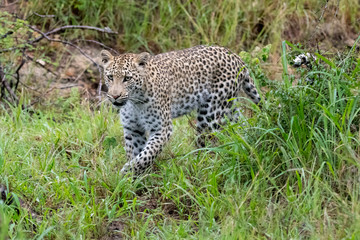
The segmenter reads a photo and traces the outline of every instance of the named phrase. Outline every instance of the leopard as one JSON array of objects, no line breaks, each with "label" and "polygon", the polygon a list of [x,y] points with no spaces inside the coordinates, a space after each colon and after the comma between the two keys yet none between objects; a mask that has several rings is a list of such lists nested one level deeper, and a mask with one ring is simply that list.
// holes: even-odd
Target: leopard
[{"label": "leopard", "polygon": [[186,49],[167,52],[154,55],[147,52],[137,53],[126,53],[114,55],[107,50],[101,50],[100,57],[103,70],[104,81],[108,89],[106,96],[111,103],[119,112],[124,134],[124,145],[127,161],[120,171],[121,174],[131,174],[139,175],[153,165],[156,158],[170,138],[173,130],[172,119],[189,114],[196,111],[196,131],[198,135],[197,146],[204,147],[206,143],[206,134],[216,131],[228,120],[238,117],[240,109],[236,102],[242,94],[256,104],[260,104],[261,98],[250,75],[249,71],[239,55],[224,47],[212,45],[201,45]]}]

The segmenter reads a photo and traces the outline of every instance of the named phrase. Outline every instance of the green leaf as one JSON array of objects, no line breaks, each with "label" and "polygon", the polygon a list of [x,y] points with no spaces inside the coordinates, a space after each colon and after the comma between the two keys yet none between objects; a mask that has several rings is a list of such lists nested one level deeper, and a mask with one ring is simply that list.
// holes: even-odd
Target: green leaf
[{"label": "green leaf", "polygon": [[112,148],[115,148],[118,144],[115,137],[108,137],[108,136],[104,139],[103,144],[104,149],[108,150]]}]

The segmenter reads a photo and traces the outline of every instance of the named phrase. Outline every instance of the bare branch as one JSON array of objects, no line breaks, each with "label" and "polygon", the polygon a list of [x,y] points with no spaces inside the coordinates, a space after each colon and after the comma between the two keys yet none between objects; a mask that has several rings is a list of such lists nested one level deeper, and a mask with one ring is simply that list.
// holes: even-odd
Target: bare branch
[{"label": "bare branch", "polygon": [[97,31],[110,34],[118,34],[118,32],[111,30],[109,27],[101,28],[91,26],[79,25],[67,25],[55,29],[47,33],[49,35],[53,34],[59,31],[61,31],[67,29],[84,29]]},{"label": "bare branch", "polygon": [[[100,77],[98,88],[98,94],[101,99],[102,77],[102,69],[100,65],[95,61],[78,46],[72,42],[59,39],[56,39],[49,37],[51,35],[67,29],[82,29],[96,31],[109,34],[119,34],[107,27],[103,28],[94,27],[90,26],[76,25],[68,25],[57,28],[54,29],[45,33],[35,27],[29,25],[25,25],[30,29],[40,34],[40,36],[36,38],[31,40],[27,40],[27,42],[19,44],[17,46],[6,49],[0,49],[0,53],[4,52],[8,52],[16,50],[22,50],[25,57],[30,60],[35,62],[48,71],[57,76],[54,72],[35,61],[32,57],[28,56],[25,52],[29,47],[29,44],[33,46],[44,38],[51,42],[59,42],[72,47],[76,49],[86,58],[97,67]],[[119,53],[115,50],[97,41],[93,40],[85,40],[85,41],[94,43],[101,46],[106,49],[108,49],[118,55]],[[23,59],[20,65],[16,71],[16,83],[15,90],[16,90],[20,81],[19,76],[19,72],[21,68],[24,64],[25,60]],[[40,17],[56,17],[53,15],[42,15],[35,12],[33,14]],[[9,87],[7,83],[4,83],[3,85],[8,91],[12,96],[14,92],[10,92],[8,88]],[[0,39],[14,33],[10,31],[4,35],[0,36]],[[5,90],[3,87],[1,90],[2,96],[5,96]],[[4,85],[7,84],[7,86]]]},{"label": "bare branch", "polygon": [[77,87],[82,85],[80,84],[74,84],[72,85],[65,86],[59,87],[55,88],[57,89],[65,89]]},{"label": "bare branch", "polygon": [[18,98],[14,92],[8,84],[8,83],[4,77],[2,81],[2,82],[6,89],[14,100],[15,100],[17,105],[18,102]]},{"label": "bare branch", "polygon": [[322,13],[319,19],[318,18],[318,22],[322,22],[321,21],[323,17],[325,12],[326,12],[328,5],[329,0],[327,0],[322,12]]},{"label": "bare branch", "polygon": [[14,33],[13,31],[8,31],[8,32],[1,36],[0,35],[0,40],[5,38],[10,35]]},{"label": "bare branch", "polygon": [[337,17],[339,9],[340,1],[340,0],[337,1],[337,6],[335,14],[335,17]]},{"label": "bare branch", "polygon": [[49,38],[46,34],[39,30],[30,26],[29,26],[30,28],[39,33],[49,41],[55,42],[59,42],[64,44],[69,45],[75,48],[84,56],[89,60],[95,64],[93,65],[99,65],[89,56],[79,47],[72,43],[71,42],[58,39]]},{"label": "bare branch", "polygon": [[39,33],[45,38],[50,41],[56,42],[60,42],[67,45],[71,46],[77,49],[80,53],[94,64],[97,68],[99,72],[100,77],[98,91],[99,98],[101,98],[102,79],[102,71],[101,66],[97,63],[81,49],[81,48],[74,44],[70,42],[62,40],[49,38],[46,34],[39,30],[31,26],[28,27]]},{"label": "bare branch", "polygon": [[41,92],[36,89],[29,86],[21,81],[19,81],[20,84],[29,89],[41,95],[44,93],[42,92]]},{"label": "bare branch", "polygon": [[54,75],[54,76],[58,77],[58,74],[55,73],[51,70],[41,64],[33,59],[33,58],[26,54],[24,54],[26,58],[30,60],[31,61],[35,62],[35,63],[43,68]]},{"label": "bare branch", "polygon": [[321,22],[328,7],[329,0],[326,0],[326,1],[325,5],[324,5],[320,16],[316,23],[315,27],[315,31],[311,32],[313,33],[308,35],[310,36],[307,37],[307,42],[309,43],[315,40],[316,42],[317,40],[314,36],[319,32],[320,28],[319,26]]},{"label": "bare branch", "polygon": [[98,89],[98,95],[100,102],[101,100],[101,96],[102,82],[102,71],[100,71],[100,75]]},{"label": "bare branch", "polygon": [[[39,41],[45,37],[46,36],[51,35],[60,31],[62,31],[66,29],[84,29],[93,30],[105,33],[112,34],[118,34],[117,32],[113,31],[109,28],[103,28],[105,29],[90,26],[76,25],[67,25],[55,29],[46,33],[43,35],[29,42],[29,44],[31,44]],[[32,26],[27,26],[30,27]]]},{"label": "bare branch", "polygon": [[75,40],[75,42],[83,41],[93,43],[99,45],[104,48],[111,51],[117,55],[121,54],[120,53],[114,49],[105,45],[106,44],[103,44],[95,40],[80,39],[76,39],[78,40]]},{"label": "bare branch", "polygon": [[81,48],[74,44],[70,42],[62,40],[54,39],[49,38],[48,40],[55,42],[60,42],[67,45],[71,46],[77,49],[83,56],[89,60],[98,68],[99,72],[101,72],[101,70],[100,65],[95,62],[91,57],[84,52]]},{"label": "bare branch", "polygon": [[[16,102],[17,103],[18,103],[18,99],[17,97],[11,88],[8,84],[8,81],[7,83],[5,75],[2,69],[2,67],[0,67],[1,85],[2,84],[11,96]],[[3,98],[5,96],[4,94]]]},{"label": "bare branch", "polygon": [[[118,34],[117,32],[113,31],[109,28],[99,28],[90,26],[74,25],[69,25],[60,27],[48,32],[44,33],[37,29],[36,29],[29,25],[27,25],[29,28],[40,33],[42,35],[41,36],[37,38],[21,44],[25,44],[23,45],[29,44],[31,45],[45,38],[46,38],[49,40],[47,37],[48,36],[63,30],[68,29],[85,29],[97,31],[110,34]],[[0,49],[0,53],[3,52],[8,52],[20,49],[26,49],[26,46],[23,46],[19,47],[14,47],[6,49]]]},{"label": "bare branch", "polygon": [[20,1],[18,0],[15,1],[9,4],[5,5],[0,5],[0,8],[4,8],[9,7],[18,3]]},{"label": "bare branch", "polygon": [[55,15],[42,15],[35,12],[33,12],[33,14],[39,17],[44,18],[52,18],[57,16]]},{"label": "bare branch", "polygon": [[6,49],[0,49],[0,53],[14,51],[15,50],[22,49],[23,50],[27,48],[24,46],[20,47],[14,47]]},{"label": "bare branch", "polygon": [[[0,67],[0,77],[1,83],[5,78],[5,72],[4,74],[1,64]],[[3,86],[1,86],[1,98],[3,98],[7,95],[5,95],[5,90]]]},{"label": "bare branch", "polygon": [[18,87],[18,85],[20,81],[20,77],[19,72],[25,63],[26,62],[24,58],[22,58],[22,60],[20,64],[16,70],[15,72],[16,76],[16,82],[14,90],[16,91]]},{"label": "bare branch", "polygon": [[55,86],[49,89],[44,93],[43,92],[43,96],[47,95],[48,94],[54,90],[57,89],[61,90],[66,89],[72,88],[80,86],[83,86],[80,84],[74,84],[70,85],[58,87]]}]

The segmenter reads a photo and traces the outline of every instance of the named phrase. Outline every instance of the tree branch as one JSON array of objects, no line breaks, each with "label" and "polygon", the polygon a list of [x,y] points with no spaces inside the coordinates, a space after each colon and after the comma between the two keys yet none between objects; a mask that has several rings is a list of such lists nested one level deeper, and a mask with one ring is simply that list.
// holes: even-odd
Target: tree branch
[{"label": "tree branch", "polygon": [[33,59],[33,58],[26,54],[25,53],[25,57],[31,61],[35,62],[35,63],[43,68],[47,71],[51,73],[55,76],[58,77],[58,74],[55,73],[51,70],[41,64]]},{"label": "tree branch", "polygon": [[[41,34],[41,36],[32,40],[26,42],[21,44],[27,45],[26,44],[34,45],[33,44],[38,42],[45,38],[47,38],[49,40],[48,36],[63,30],[68,29],[85,29],[97,31],[110,34],[118,34],[117,32],[113,31],[109,28],[103,28],[105,29],[90,26],[76,25],[69,25],[60,27],[53,30],[45,33],[29,25],[26,26],[29,27],[29,28]],[[6,49],[0,49],[0,53],[3,52],[7,52],[20,49],[26,49],[26,46],[23,46],[19,47],[14,47]]]},{"label": "tree branch", "polygon": [[[25,51],[43,39],[45,39],[51,42],[59,42],[63,44],[71,46],[77,50],[95,66],[96,66],[99,72],[100,78],[99,84],[97,89],[99,97],[101,98],[102,78],[102,68],[97,62],[78,46],[72,42],[64,40],[51,38],[50,35],[63,31],[67,29],[82,29],[96,31],[109,34],[118,34],[117,32],[112,30],[108,27],[102,28],[80,25],[68,25],[56,28],[48,32],[44,32],[30,25],[25,24],[25,26],[34,31],[40,34],[40,36],[36,38],[30,39],[26,39],[26,42],[18,44],[19,45],[6,49],[0,49],[0,53],[5,52],[10,52],[19,49],[23,51],[23,58],[20,64],[17,68],[13,77],[16,79],[15,88],[14,87],[15,93],[20,82],[20,77],[19,72],[25,63],[27,58],[28,59],[35,62],[48,71],[57,76],[57,74],[37,62],[31,57],[27,55]],[[0,79],[1,83],[1,97],[8,98],[6,92],[8,92],[11,97],[18,102],[18,99],[15,94],[13,90],[5,79],[5,73]],[[97,41],[93,40],[84,40],[84,41],[93,43],[98,45],[113,52],[118,55],[119,53],[115,50]],[[14,33],[13,31],[9,31],[0,37],[0,39],[5,38]],[[33,14],[40,17],[56,17],[53,15],[41,15],[35,12]],[[2,70],[0,65],[1,72]]]},{"label": "tree branch", "polygon": [[20,64],[16,70],[15,72],[16,76],[16,82],[14,90],[16,91],[18,87],[18,85],[20,81],[20,77],[19,72],[25,63],[26,62],[24,58],[22,58],[22,60]]},{"label": "tree branch", "polygon": [[5,38],[10,35],[14,33],[13,31],[9,31],[4,34],[5,35],[0,36],[0,40]]},{"label": "tree branch", "polygon": [[99,97],[101,97],[102,79],[102,70],[100,65],[96,63],[93,59],[84,52],[81,48],[74,44],[70,42],[62,40],[49,38],[47,35],[38,29],[35,28],[31,26],[27,26],[31,29],[39,33],[45,38],[49,41],[58,42],[71,46],[77,49],[80,53],[94,64],[97,68],[99,72],[100,77],[98,89],[98,93]]},{"label": "tree branch", "polygon": [[9,4],[5,5],[0,5],[0,8],[4,8],[9,7],[18,3],[19,0],[17,0]]},{"label": "tree branch", "polygon": [[50,31],[39,37],[29,42],[29,44],[35,43],[39,41],[45,37],[46,36],[51,35],[60,31],[62,31],[66,29],[85,29],[97,31],[110,34],[118,34],[117,32],[113,31],[109,28],[103,28],[105,29],[90,26],[76,25],[65,25],[67,26],[63,26]]},{"label": "tree branch", "polygon": [[57,16],[55,15],[42,15],[35,12],[33,12],[33,14],[39,17],[44,18],[52,18]]},{"label": "tree branch", "polygon": [[[1,83],[5,88],[11,96],[16,102],[17,103],[18,103],[18,99],[17,97],[11,88],[8,84],[6,80],[6,77],[4,72],[3,71],[2,67],[0,65],[0,71]],[[5,95],[2,88],[2,91],[4,95],[4,96],[2,96],[3,98]],[[7,100],[9,100],[8,98]]]},{"label": "tree branch", "polygon": [[98,45],[106,49],[111,51],[117,55],[121,54],[120,53],[114,49],[105,45],[106,44],[103,44],[95,40],[80,39],[76,39],[78,40],[75,40],[75,42],[83,41],[93,43]]}]

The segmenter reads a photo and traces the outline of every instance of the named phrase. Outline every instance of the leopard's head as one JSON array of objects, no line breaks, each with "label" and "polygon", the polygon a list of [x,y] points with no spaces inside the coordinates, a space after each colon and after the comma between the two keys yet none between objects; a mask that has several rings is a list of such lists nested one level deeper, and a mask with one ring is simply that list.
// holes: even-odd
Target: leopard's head
[{"label": "leopard's head", "polygon": [[138,54],[124,54],[117,56],[113,56],[110,52],[106,50],[102,50],[100,54],[104,70],[104,79],[108,89],[107,97],[115,106],[120,107],[124,106],[129,100],[136,101],[134,94],[135,94],[137,90],[142,88],[143,82],[145,75],[145,71],[147,63],[150,57],[150,54],[146,52]]}]

